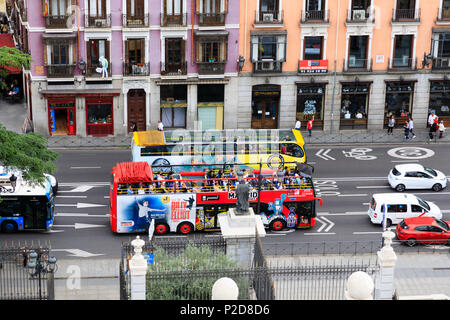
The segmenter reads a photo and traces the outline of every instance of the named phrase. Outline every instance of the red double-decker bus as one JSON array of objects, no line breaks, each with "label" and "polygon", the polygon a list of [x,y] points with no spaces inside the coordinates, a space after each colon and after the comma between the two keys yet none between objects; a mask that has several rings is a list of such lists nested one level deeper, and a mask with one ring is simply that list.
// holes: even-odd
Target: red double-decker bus
[{"label": "red double-decker bus", "polygon": [[[175,172],[159,171],[156,165],[152,167],[146,162],[127,162],[118,164],[113,168],[110,193],[110,220],[112,232],[131,233],[146,232],[153,218],[155,225],[155,234],[174,232],[186,234],[196,231],[215,231],[220,230],[217,216],[228,211],[230,207],[235,207],[237,200],[235,190],[238,179],[236,174],[239,169],[230,164],[224,165],[223,170],[209,170],[207,165],[201,165],[188,172]],[[316,221],[316,199],[322,206],[322,199],[315,196],[313,181],[306,164],[298,164],[297,170],[288,169],[280,171],[242,170],[243,178],[250,187],[249,196],[249,203],[255,214],[259,214],[265,226],[274,231],[280,231],[286,228],[312,228]]]}]

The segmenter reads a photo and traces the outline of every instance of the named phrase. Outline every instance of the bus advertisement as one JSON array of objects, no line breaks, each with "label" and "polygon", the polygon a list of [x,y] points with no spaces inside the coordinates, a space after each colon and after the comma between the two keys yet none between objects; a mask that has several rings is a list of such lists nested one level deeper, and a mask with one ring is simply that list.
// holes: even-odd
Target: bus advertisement
[{"label": "bus advertisement", "polygon": [[[112,231],[118,233],[133,233],[146,232],[153,218],[155,225],[155,233],[160,235],[170,232],[186,234],[196,231],[219,231],[220,227],[217,217],[236,205],[235,187],[237,182],[236,165],[230,170],[218,170],[198,166],[187,172],[174,171],[170,173],[162,172],[157,173],[157,167],[153,168],[145,162],[118,163],[113,169],[110,196],[110,222]],[[287,172],[279,173],[283,171],[251,170],[243,169],[245,182],[250,186],[249,203],[255,213],[259,213],[266,228],[275,231],[297,228],[312,228],[316,222],[316,199],[322,204],[322,199],[315,196],[314,188],[311,176],[303,170],[291,170],[287,168]]]},{"label": "bus advertisement", "polygon": [[55,203],[52,185],[52,181],[47,177],[44,185],[31,184],[22,179],[21,175],[16,176],[15,173],[2,171],[0,174],[0,231],[8,233],[25,230],[48,230],[53,226],[54,218],[54,211]]},{"label": "bus advertisement", "polygon": [[[133,162],[147,161],[151,165],[163,165],[167,171],[177,170],[186,171],[192,169],[192,164],[255,163],[263,162],[263,169],[279,169],[290,163],[306,163],[306,158],[303,138],[299,130],[253,130],[222,130],[192,131],[186,130],[160,131],[138,131],[133,133],[131,148]],[[256,170],[258,167],[253,166]]]}]

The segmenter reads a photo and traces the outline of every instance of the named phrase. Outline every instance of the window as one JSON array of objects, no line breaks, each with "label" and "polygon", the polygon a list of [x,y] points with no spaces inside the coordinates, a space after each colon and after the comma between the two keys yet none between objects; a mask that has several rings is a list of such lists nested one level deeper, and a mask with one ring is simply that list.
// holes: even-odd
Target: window
[{"label": "window", "polygon": [[424,201],[421,199],[417,197],[417,199],[420,205],[426,209],[428,212],[430,209],[430,207],[426,201]]},{"label": "window", "polygon": [[363,68],[367,67],[367,60],[368,36],[350,36],[349,41],[349,49],[348,68]]},{"label": "window", "polygon": [[[287,201],[283,202],[283,206],[289,209],[290,212],[294,211],[295,213],[299,218],[303,216],[306,217],[314,217],[314,202],[312,201],[291,202],[285,202]],[[300,221],[299,219],[299,223],[301,223]]]},{"label": "window", "polygon": [[186,126],[187,95],[187,85],[165,85],[160,87],[161,105],[161,120],[165,128],[185,128]]},{"label": "window", "polygon": [[428,173],[435,177],[437,176],[437,172],[434,170],[430,168],[426,167],[424,167],[424,170]]},{"label": "window", "polygon": [[69,64],[69,45],[66,43],[53,43],[51,47],[51,64],[57,65],[64,64]]},{"label": "window", "polygon": [[342,84],[342,94],[340,118],[340,129],[365,129],[367,126],[370,84],[355,82],[357,83]]},{"label": "window", "polygon": [[394,167],[392,171],[393,175],[398,176],[402,174]]},{"label": "window", "polygon": [[305,37],[304,40],[304,60],[321,60],[322,58],[322,49],[323,37]]},{"label": "window", "polygon": [[227,51],[226,46],[226,42],[204,41],[198,41],[198,49],[197,62],[206,62],[211,63],[220,62],[224,62],[228,59],[226,57]]},{"label": "window", "polygon": [[314,115],[314,127],[319,129],[323,128],[323,120],[325,97],[325,84],[297,84],[297,105],[296,116],[300,121],[304,122],[310,120]]},{"label": "window", "polygon": [[20,202],[17,198],[15,199],[8,199],[4,198],[2,202],[0,204],[0,217],[11,217],[16,214],[20,214]]},{"label": "window", "polygon": [[441,220],[435,218],[435,220],[439,227],[440,227],[446,231],[449,231],[449,225],[445,222]]},{"label": "window", "polygon": [[441,18],[444,19],[450,19],[450,0],[443,0],[442,2],[442,6],[441,11],[442,9]]},{"label": "window", "polygon": [[419,226],[415,228],[415,231],[426,232],[428,232],[428,226]]},{"label": "window", "polygon": [[428,226],[428,232],[441,233],[443,232],[443,230],[435,226]]},{"label": "window", "polygon": [[352,0],[352,9],[355,10],[367,10],[368,8],[371,4],[371,0]]},{"label": "window", "polygon": [[106,17],[106,0],[89,0],[87,4],[88,6],[87,10],[89,14],[90,17]]},{"label": "window", "polygon": [[325,6],[325,1],[323,0],[308,0],[307,3],[307,11],[320,11],[324,10]]},{"label": "window", "polygon": [[387,127],[388,120],[391,115],[394,115],[396,119],[395,127],[401,127],[405,124],[403,123],[412,112],[413,95],[414,87],[414,82],[398,81],[400,82],[387,82],[386,85],[385,115],[386,116],[385,123],[385,127]]},{"label": "window", "polygon": [[425,210],[420,206],[416,205],[412,205],[411,208],[412,208],[412,212],[419,213],[421,213]]},{"label": "window", "polygon": [[418,177],[417,172],[407,172],[405,175],[405,177],[417,178]]},{"label": "window", "polygon": [[51,3],[49,7],[50,12],[50,16],[63,16],[67,15],[66,10],[68,8],[69,0],[51,0]]},{"label": "window", "polygon": [[284,34],[277,35],[253,35],[251,40],[252,44],[252,61],[254,62],[261,61],[265,59],[277,61],[285,61],[286,39],[286,35]]},{"label": "window", "polygon": [[407,212],[407,205],[405,204],[400,204],[396,205],[387,205],[387,212],[392,213],[403,213]]},{"label": "window", "polygon": [[105,58],[108,62],[108,70],[110,70],[110,47],[109,49],[110,43],[107,39],[92,39],[87,42],[86,46],[87,56],[87,70],[89,75],[101,75],[95,70],[101,66],[100,61],[101,57]]},{"label": "window", "polygon": [[447,122],[450,121],[450,81],[431,81],[430,84],[430,92],[429,107],[428,112],[429,114],[434,113],[438,116],[440,120],[444,120],[446,122],[446,126],[448,126]]},{"label": "window", "polygon": [[87,124],[87,135],[104,135],[113,134],[113,106],[112,99],[108,99],[90,100],[86,100]]},{"label": "window", "polygon": [[394,54],[392,66],[395,67],[408,67],[412,66],[412,53],[413,41],[414,35],[396,35],[394,39]]}]

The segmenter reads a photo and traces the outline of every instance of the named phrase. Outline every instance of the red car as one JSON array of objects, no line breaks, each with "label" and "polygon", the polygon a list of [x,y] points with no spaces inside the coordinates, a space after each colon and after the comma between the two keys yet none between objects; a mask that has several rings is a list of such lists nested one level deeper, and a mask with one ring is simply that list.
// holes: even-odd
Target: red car
[{"label": "red car", "polygon": [[417,243],[445,243],[450,245],[450,222],[441,220],[431,217],[426,217],[418,216],[420,217],[407,218],[401,221],[396,228],[396,234],[398,239],[405,242],[408,246],[413,246]]}]

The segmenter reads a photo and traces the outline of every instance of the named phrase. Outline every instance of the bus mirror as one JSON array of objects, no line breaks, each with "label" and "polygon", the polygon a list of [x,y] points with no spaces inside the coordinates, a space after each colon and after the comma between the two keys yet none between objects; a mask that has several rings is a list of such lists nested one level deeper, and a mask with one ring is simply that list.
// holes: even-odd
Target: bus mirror
[{"label": "bus mirror", "polygon": [[322,198],[314,198],[314,200],[319,200],[320,204],[321,207],[323,205],[323,201]]}]

